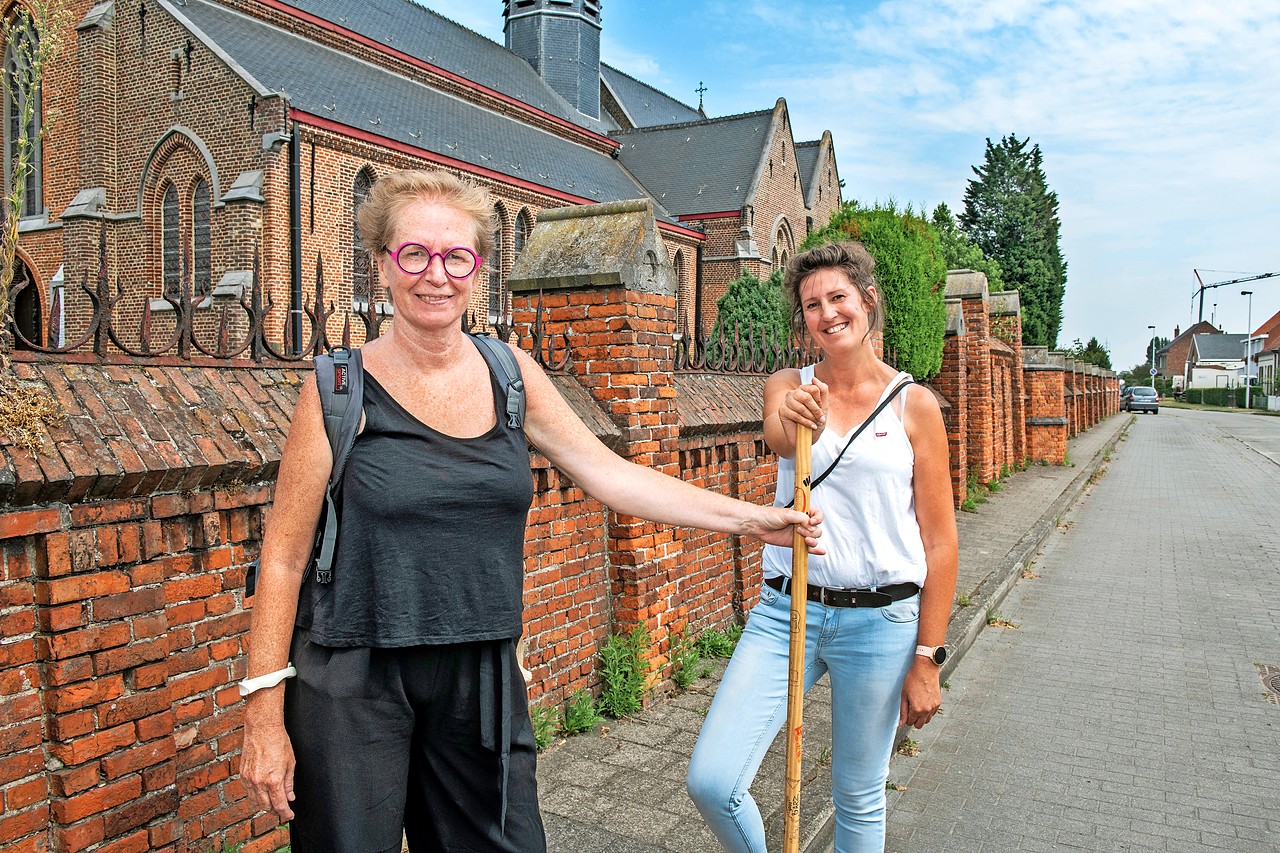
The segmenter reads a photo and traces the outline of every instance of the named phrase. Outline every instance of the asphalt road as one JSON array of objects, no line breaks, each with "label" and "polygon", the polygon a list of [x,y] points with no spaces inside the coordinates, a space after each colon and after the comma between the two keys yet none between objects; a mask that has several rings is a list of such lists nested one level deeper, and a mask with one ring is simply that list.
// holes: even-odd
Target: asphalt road
[{"label": "asphalt road", "polygon": [[1138,415],[1101,476],[1072,512],[998,611],[1008,627],[987,627],[956,669],[944,698],[944,716],[920,733],[918,757],[895,760],[890,781],[906,789],[890,797],[888,850],[897,853],[977,853],[1021,851],[1248,851],[1280,851],[1280,698],[1266,687],[1280,671],[1280,417],[1163,409],[1158,416]]}]

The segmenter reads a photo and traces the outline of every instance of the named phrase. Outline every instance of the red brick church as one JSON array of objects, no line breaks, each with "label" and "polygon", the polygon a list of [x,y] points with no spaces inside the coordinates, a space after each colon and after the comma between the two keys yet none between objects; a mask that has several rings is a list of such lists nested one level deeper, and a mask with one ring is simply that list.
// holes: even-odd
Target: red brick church
[{"label": "red brick church", "polygon": [[[72,28],[39,96],[47,131],[20,223],[20,260],[31,282],[17,307],[18,326],[29,339],[61,343],[87,312],[88,301],[74,284],[98,271],[100,242],[105,242],[107,274],[126,291],[116,315],[138,316],[146,299],[161,319],[187,279],[208,315],[242,297],[257,260],[266,294],[295,313],[310,299],[321,262],[329,298],[340,308],[382,303],[375,265],[359,244],[353,212],[375,179],[391,169],[432,167],[451,169],[487,187],[495,199],[496,258],[486,259],[487,281],[473,308],[479,324],[503,306],[505,281],[541,209],[635,198],[650,198],[679,284],[678,314],[685,329],[710,327],[716,299],[742,271],[764,277],[786,260],[811,227],[823,225],[842,200],[831,134],[797,143],[784,99],[756,112],[713,118],[600,61],[601,0],[506,0],[504,47],[407,0],[70,0]],[[12,151],[13,106],[6,103],[6,154]],[[50,316],[54,290],[65,286],[61,316]]]}]

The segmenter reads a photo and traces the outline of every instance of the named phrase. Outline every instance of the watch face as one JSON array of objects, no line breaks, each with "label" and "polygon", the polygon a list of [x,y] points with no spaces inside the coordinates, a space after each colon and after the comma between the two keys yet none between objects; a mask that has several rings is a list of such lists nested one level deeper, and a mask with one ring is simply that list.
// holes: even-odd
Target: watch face
[{"label": "watch face", "polygon": [[941,665],[944,663],[947,657],[947,649],[943,646],[939,646],[934,650],[933,659],[936,664]]}]

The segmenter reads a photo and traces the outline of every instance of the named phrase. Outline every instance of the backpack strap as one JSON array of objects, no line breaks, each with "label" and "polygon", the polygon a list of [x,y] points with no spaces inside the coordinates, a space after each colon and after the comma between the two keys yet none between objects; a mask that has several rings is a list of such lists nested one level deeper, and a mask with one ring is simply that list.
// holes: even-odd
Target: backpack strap
[{"label": "backpack strap", "polygon": [[495,374],[504,383],[506,398],[506,412],[509,428],[522,429],[526,406],[523,381],[519,366],[508,345],[498,339],[484,335],[472,335],[473,341]]},{"label": "backpack strap", "polygon": [[361,421],[363,392],[363,367],[360,351],[338,346],[329,353],[316,356],[315,371],[327,435],[331,448],[333,461],[325,496],[325,514],[322,530],[317,540],[316,583],[326,584],[332,581],[332,572],[338,527],[336,494]]}]

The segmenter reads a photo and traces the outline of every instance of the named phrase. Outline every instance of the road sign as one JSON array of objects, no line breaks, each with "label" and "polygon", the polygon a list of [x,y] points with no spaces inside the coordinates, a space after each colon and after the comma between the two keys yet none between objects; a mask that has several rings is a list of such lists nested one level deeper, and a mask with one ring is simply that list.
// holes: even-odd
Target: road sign
[{"label": "road sign", "polygon": [[1153,367],[1149,371],[1150,375],[1153,377],[1157,375],[1157,369]]}]

